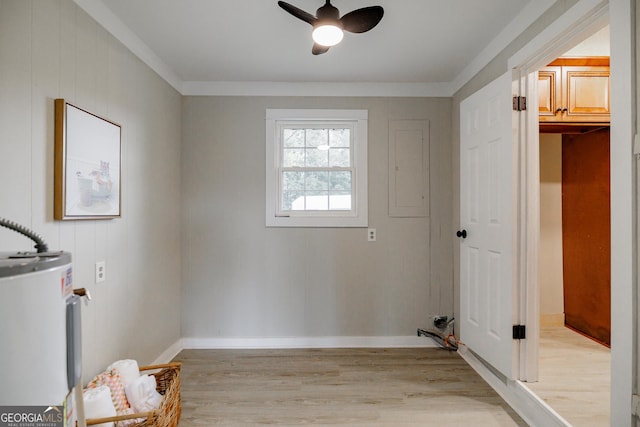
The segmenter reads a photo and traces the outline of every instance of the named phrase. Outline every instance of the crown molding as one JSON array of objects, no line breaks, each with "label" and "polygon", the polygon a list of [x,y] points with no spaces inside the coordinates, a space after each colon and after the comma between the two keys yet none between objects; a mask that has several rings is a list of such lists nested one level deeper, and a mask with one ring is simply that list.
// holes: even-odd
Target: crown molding
[{"label": "crown molding", "polygon": [[182,93],[182,79],[163,61],[134,33],[100,0],[73,0],[76,4],[95,20],[126,47],[137,57],[154,71],[177,91]]},{"label": "crown molding", "polygon": [[385,82],[375,83],[358,82],[354,83],[304,82],[297,83],[277,82],[201,82],[187,81],[182,84],[182,94],[192,96],[323,96],[376,97],[449,97],[453,94],[450,83],[389,83]]}]

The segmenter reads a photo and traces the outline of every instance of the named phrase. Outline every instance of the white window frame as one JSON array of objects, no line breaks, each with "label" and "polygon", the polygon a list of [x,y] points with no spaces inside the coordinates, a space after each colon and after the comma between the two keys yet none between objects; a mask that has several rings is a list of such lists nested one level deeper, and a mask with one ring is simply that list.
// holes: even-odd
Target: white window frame
[{"label": "white window frame", "polygon": [[[368,227],[367,147],[368,110],[303,109],[266,109],[266,208],[265,215],[267,227]],[[351,159],[354,172],[352,176],[352,210],[314,211],[293,211],[279,212],[281,193],[280,173],[282,158],[282,149],[279,130],[283,124],[315,124],[331,126],[342,123],[352,129]]]}]

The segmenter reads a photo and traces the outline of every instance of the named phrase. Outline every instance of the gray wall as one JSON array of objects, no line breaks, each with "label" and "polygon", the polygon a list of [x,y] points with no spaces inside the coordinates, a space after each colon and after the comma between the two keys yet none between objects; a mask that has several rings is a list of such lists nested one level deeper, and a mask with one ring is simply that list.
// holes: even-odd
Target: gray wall
[{"label": "gray wall", "polygon": [[[451,200],[451,99],[378,98],[185,97],[183,103],[182,200],[183,227],[182,334],[188,338],[241,337],[414,336],[416,327],[430,326],[429,317],[436,313],[451,313],[453,304],[452,283]],[[365,229],[265,228],[265,112],[266,108],[340,108],[367,109],[369,113],[369,226],[377,229],[377,242],[367,242]],[[430,218],[389,218],[388,212],[388,124],[390,119],[430,119]]]},{"label": "gray wall", "polygon": [[[88,287],[94,298],[89,306],[83,306],[83,349],[85,381],[113,361],[124,357],[136,358],[141,364],[150,363],[180,337],[180,235],[179,231],[181,106],[181,96],[98,25],[70,0],[52,1],[0,0],[0,183],[0,215],[32,228],[44,236],[51,250],[72,251],[75,287]],[[122,125],[123,168],[122,173],[122,219],[95,221],[53,221],[53,193],[54,99],[60,97]],[[29,240],[3,228],[0,232],[0,251],[33,250]],[[107,279],[105,283],[94,285],[94,263],[101,260],[107,261]]]}]

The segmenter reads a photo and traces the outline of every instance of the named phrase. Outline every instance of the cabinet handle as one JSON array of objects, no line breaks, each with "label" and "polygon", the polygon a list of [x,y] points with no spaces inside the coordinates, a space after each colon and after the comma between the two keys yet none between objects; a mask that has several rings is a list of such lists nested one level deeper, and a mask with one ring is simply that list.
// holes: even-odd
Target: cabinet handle
[{"label": "cabinet handle", "polygon": [[557,108],[555,111],[556,114],[562,111],[562,108]]},{"label": "cabinet handle", "polygon": [[465,239],[467,236],[467,231],[463,229],[456,232],[456,235],[457,237]]},{"label": "cabinet handle", "polygon": [[568,111],[568,107],[567,109],[566,107],[562,109],[562,112],[565,113]]}]

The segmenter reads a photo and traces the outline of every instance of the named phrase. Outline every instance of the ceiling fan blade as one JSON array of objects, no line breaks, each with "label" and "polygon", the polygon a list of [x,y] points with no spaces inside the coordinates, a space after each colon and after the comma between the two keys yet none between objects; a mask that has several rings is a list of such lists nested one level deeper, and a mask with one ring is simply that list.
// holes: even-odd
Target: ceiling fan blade
[{"label": "ceiling fan blade", "polygon": [[312,50],[312,54],[315,55],[319,55],[325,53],[329,50],[330,47],[326,46],[323,46],[316,43],[314,43]]},{"label": "ceiling fan blade", "polygon": [[363,33],[372,29],[380,22],[384,14],[384,9],[380,6],[372,6],[355,10],[344,15],[340,20],[342,22],[344,30],[354,33]]},{"label": "ceiling fan blade", "polygon": [[278,5],[283,9],[292,15],[312,25],[314,24],[317,18],[309,13],[290,4],[283,1],[278,1]]}]

